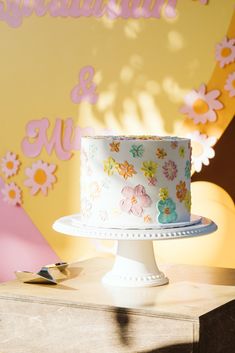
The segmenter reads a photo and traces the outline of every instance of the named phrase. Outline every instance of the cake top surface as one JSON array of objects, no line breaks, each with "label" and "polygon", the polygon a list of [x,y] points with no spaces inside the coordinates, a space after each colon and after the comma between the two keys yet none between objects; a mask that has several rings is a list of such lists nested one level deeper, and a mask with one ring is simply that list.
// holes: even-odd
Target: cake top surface
[{"label": "cake top surface", "polygon": [[94,136],[82,136],[82,138],[91,139],[98,139],[117,140],[135,140],[154,141],[188,141],[189,139],[176,136],[167,136],[147,135],[96,135]]}]

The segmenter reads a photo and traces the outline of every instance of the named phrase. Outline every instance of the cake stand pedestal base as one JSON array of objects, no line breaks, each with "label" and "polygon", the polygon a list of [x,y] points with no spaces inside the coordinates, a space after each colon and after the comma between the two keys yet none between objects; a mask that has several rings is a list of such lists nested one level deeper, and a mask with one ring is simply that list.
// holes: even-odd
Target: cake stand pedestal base
[{"label": "cake stand pedestal base", "polygon": [[103,284],[108,285],[122,287],[146,287],[163,285],[169,283],[168,279],[158,268],[155,259],[153,247],[153,243],[151,240],[147,241],[137,240],[120,240],[118,242],[117,251],[114,264],[112,270],[105,275],[102,280]]}]

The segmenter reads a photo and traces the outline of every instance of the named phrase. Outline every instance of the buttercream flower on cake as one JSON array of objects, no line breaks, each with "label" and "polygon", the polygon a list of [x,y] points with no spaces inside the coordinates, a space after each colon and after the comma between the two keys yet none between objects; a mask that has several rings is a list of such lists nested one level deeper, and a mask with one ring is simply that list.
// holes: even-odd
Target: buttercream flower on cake
[{"label": "buttercream flower on cake", "polygon": [[185,150],[184,146],[180,146],[178,152],[179,152],[179,156],[182,158],[184,158],[185,154]]},{"label": "buttercream flower on cake", "polygon": [[165,200],[169,197],[169,193],[168,188],[160,188],[159,193],[159,197],[161,200]]},{"label": "buttercream flower on cake", "polygon": [[148,180],[148,185],[155,186],[157,183],[157,178],[153,176],[154,177],[149,177]]},{"label": "buttercream flower on cake", "polygon": [[117,169],[118,167],[118,163],[111,157],[108,158],[108,159],[103,162],[104,166],[104,172],[105,172],[110,176],[112,176]]},{"label": "buttercream flower on cake", "polygon": [[191,193],[188,189],[187,191],[184,199],[184,205],[188,212],[190,212],[191,208]]},{"label": "buttercream flower on cake", "polygon": [[133,165],[128,163],[126,160],[124,163],[122,163],[118,164],[118,172],[125,180],[131,177],[133,177],[134,174],[136,174],[136,172]]},{"label": "buttercream flower on cake", "polygon": [[120,148],[120,142],[114,142],[113,140],[113,142],[109,144],[110,148],[110,151],[113,152],[119,152]]},{"label": "buttercream flower on cake", "polygon": [[53,184],[56,180],[56,178],[54,174],[56,167],[57,166],[53,164],[49,164],[40,160],[32,164],[31,168],[27,168],[25,169],[25,173],[28,177],[28,179],[23,184],[31,189],[30,191],[32,195],[34,195],[38,192],[41,191],[46,197],[48,190],[48,189],[52,188]]},{"label": "buttercream flower on cake", "polygon": [[192,163],[194,168],[196,172],[200,172],[203,164],[205,165],[209,165],[209,159],[213,158],[215,155],[214,149],[212,147],[216,142],[216,137],[212,136],[208,137],[204,134],[200,134],[200,132],[198,131],[192,131],[194,132],[188,134],[187,137],[191,139],[192,149]]},{"label": "buttercream flower on cake", "polygon": [[151,178],[155,176],[156,172],[157,172],[158,164],[152,161],[146,161],[142,163],[142,167],[141,170],[147,178]]},{"label": "buttercream flower on cake", "polygon": [[188,160],[186,161],[185,170],[185,176],[188,180],[191,176],[191,164],[190,160]]},{"label": "buttercream flower on cake", "polygon": [[234,38],[230,39],[229,40],[226,36],[221,42],[216,45],[215,55],[216,59],[219,63],[220,67],[222,68],[227,65],[235,61],[235,40]]},{"label": "buttercream flower on cake", "polygon": [[202,83],[198,90],[193,90],[184,97],[185,105],[180,109],[180,113],[187,114],[189,118],[193,119],[195,124],[201,123],[205,124],[207,121],[214,122],[217,117],[216,110],[219,110],[223,108],[223,104],[217,99],[220,94],[220,90],[214,90],[206,92],[206,85]]},{"label": "buttercream flower on cake", "polygon": [[11,152],[7,152],[5,156],[1,159],[1,169],[4,175],[8,178],[18,173],[18,171],[20,166],[20,162],[17,158],[17,155]]},{"label": "buttercream flower on cake", "polygon": [[156,152],[156,156],[160,159],[164,159],[167,155],[167,154],[163,148],[157,148]]},{"label": "buttercream flower on cake", "polygon": [[171,147],[172,149],[176,149],[178,146],[178,142],[176,141],[172,141],[171,143]]},{"label": "buttercream flower on cake", "polygon": [[163,173],[168,180],[174,180],[177,175],[178,171],[177,166],[174,161],[170,160],[165,162],[162,168],[163,169]]},{"label": "buttercream flower on cake", "polygon": [[137,158],[135,157],[139,157],[139,158],[143,156],[144,150],[144,148],[142,144],[138,145],[132,145],[130,151],[129,151],[132,155],[132,157]]},{"label": "buttercream flower on cake", "polygon": [[126,186],[121,190],[122,195],[126,198],[121,200],[120,205],[121,210],[130,214],[140,217],[142,216],[144,208],[145,208],[149,207],[152,203],[152,201],[149,195],[148,196],[145,189],[143,185],[138,185],[133,188],[128,186]]},{"label": "buttercream flower on cake", "polygon": [[158,201],[157,206],[159,213],[158,218],[158,222],[163,224],[168,223],[172,223],[176,221],[177,219],[176,206],[174,202],[171,198],[166,198],[168,199]]},{"label": "buttercream flower on cake", "polygon": [[22,203],[22,192],[20,188],[13,182],[12,182],[8,184],[6,183],[2,189],[1,190],[1,191],[3,195],[3,200],[9,204],[14,206],[23,204]]},{"label": "buttercream flower on cake", "polygon": [[234,97],[235,95],[235,72],[232,72],[228,77],[226,81],[226,83],[224,87],[225,90],[229,92],[229,96],[232,97]]},{"label": "buttercream flower on cake", "polygon": [[176,185],[176,196],[181,203],[184,199],[185,199],[187,191],[186,185],[185,181],[180,181],[179,184]]}]

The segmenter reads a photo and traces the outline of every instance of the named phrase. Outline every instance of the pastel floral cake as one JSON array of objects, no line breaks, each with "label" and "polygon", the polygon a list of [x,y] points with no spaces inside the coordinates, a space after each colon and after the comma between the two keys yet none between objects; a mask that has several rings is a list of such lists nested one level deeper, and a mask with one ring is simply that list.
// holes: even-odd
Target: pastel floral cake
[{"label": "pastel floral cake", "polygon": [[171,223],[189,222],[190,218],[191,198],[190,188],[191,176],[191,152],[190,139],[174,137],[140,136],[95,136],[91,137],[82,137],[81,152],[81,211],[82,221],[87,225],[107,227],[148,227]]}]

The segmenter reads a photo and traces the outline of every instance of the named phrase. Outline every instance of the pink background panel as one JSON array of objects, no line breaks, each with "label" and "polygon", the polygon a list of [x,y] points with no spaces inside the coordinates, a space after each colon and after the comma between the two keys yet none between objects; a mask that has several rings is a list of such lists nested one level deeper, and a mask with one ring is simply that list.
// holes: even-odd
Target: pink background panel
[{"label": "pink background panel", "polygon": [[[58,257],[46,241],[43,236],[32,222],[30,218],[24,210],[23,207],[12,206],[3,201],[2,195],[0,193],[0,281],[7,281],[15,278],[14,271],[17,270],[38,271],[43,265],[60,261]],[[0,190],[3,185],[3,180],[0,177]]]}]

